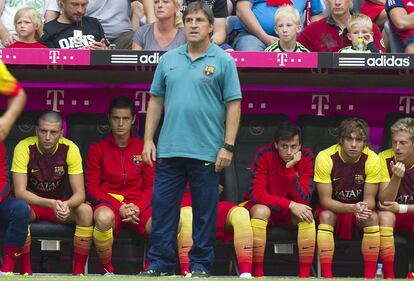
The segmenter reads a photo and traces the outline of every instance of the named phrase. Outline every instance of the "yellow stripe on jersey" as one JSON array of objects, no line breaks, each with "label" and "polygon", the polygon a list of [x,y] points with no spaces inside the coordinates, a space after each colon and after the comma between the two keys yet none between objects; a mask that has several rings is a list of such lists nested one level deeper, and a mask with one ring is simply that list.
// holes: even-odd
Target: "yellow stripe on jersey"
[{"label": "yellow stripe on jersey", "polygon": [[0,61],[0,93],[4,95],[10,96],[14,96],[18,94],[18,90],[20,87],[16,80],[10,73],[2,61]]},{"label": "yellow stripe on jersey", "polygon": [[[395,154],[392,148],[386,150],[381,152],[379,155],[380,159],[380,165],[381,171],[380,178],[381,182],[390,182],[390,176],[388,168],[387,159],[391,159],[389,158],[395,159]],[[396,161],[394,160],[393,160],[394,162]]]},{"label": "yellow stripe on jersey", "polygon": [[[29,145],[33,145],[38,143],[38,136],[31,136],[19,142],[16,146],[14,151],[12,164],[11,171],[19,173],[28,173],[27,169],[30,159]],[[68,166],[68,174],[79,174],[83,173],[82,164],[82,160],[81,155],[79,149],[76,144],[69,140],[65,138],[61,137],[58,143],[69,146],[66,162]]]}]

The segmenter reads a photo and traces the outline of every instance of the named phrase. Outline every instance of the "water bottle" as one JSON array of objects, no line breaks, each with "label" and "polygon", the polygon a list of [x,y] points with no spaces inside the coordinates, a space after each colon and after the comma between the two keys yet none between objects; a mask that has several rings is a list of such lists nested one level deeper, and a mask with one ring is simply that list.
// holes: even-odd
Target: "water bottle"
[{"label": "water bottle", "polygon": [[377,266],[376,274],[375,274],[376,276],[374,277],[379,278],[383,278],[383,272],[382,267],[383,267],[382,263],[378,263]]}]

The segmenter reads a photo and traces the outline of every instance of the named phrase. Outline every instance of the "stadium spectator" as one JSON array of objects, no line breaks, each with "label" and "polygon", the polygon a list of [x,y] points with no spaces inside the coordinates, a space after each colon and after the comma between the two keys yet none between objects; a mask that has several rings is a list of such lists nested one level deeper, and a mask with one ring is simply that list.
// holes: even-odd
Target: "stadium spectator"
[{"label": "stadium spectator", "polygon": [[184,31],[182,28],[182,16],[180,10],[180,0],[155,0],[154,3],[156,22],[140,27],[135,34],[133,39],[132,50],[170,50],[180,46],[186,42]]},{"label": "stadium spectator", "polygon": [[346,29],[348,39],[350,40],[352,44],[346,47],[339,50],[340,53],[378,53],[379,51],[376,47],[373,41],[373,33],[372,28],[373,24],[370,18],[363,14],[356,14],[358,13],[352,15],[352,18],[348,25]]},{"label": "stadium spectator", "polygon": [[[302,20],[306,11],[306,6],[309,1],[303,0],[242,0],[237,2],[237,12],[238,20],[235,26],[235,31],[238,33],[235,38],[233,44],[234,49],[238,51],[262,51],[276,40],[276,35],[274,27],[274,17],[275,13],[280,6],[286,5],[291,5],[299,11],[300,17]],[[323,17],[323,5],[321,0],[310,0],[310,21],[314,21]],[[304,27],[304,22],[302,22],[300,26]]]},{"label": "stadium spectator", "polygon": [[[153,212],[149,254],[151,264],[148,269],[141,273],[144,276],[158,276],[172,272],[175,265],[177,253],[177,235],[180,205],[186,182],[190,182],[193,206],[193,236],[194,244],[189,254],[190,260],[190,270],[193,277],[204,277],[209,276],[214,254],[218,194],[219,172],[230,164],[240,117],[240,102],[241,96],[240,85],[234,60],[225,52],[210,40],[210,34],[213,30],[214,18],[212,11],[204,2],[197,1],[189,4],[184,13],[184,29],[188,43],[166,53],[157,67],[150,91],[152,95],[148,105],[145,132],[143,156],[144,161],[151,165],[157,159],[156,176],[152,201]],[[156,150],[153,140],[164,104],[165,105],[165,116]]]},{"label": "stadium spectator", "polygon": [[339,130],[339,143],[320,152],[316,158],[314,179],[319,194],[320,206],[316,206],[315,217],[319,219],[317,238],[317,244],[323,278],[332,278],[332,260],[335,246],[334,241],[334,227],[336,227],[336,235],[343,240],[351,240],[354,226],[363,230],[363,235],[361,249],[364,261],[364,277],[368,279],[375,278],[376,269],[380,243],[378,216],[374,209],[380,178],[379,157],[367,147],[369,131],[367,123],[363,119],[351,117],[341,122]]},{"label": "stadium spectator", "polygon": [[252,272],[255,277],[260,277],[264,275],[263,268],[263,261],[266,243],[266,231],[269,220],[271,225],[280,225],[289,229],[298,228],[297,240],[299,252],[299,277],[309,277],[315,249],[316,232],[312,209],[309,205],[314,188],[312,179],[313,173],[313,153],[301,146],[301,135],[300,128],[289,122],[285,122],[275,132],[274,142],[259,149],[251,165],[251,187],[249,192],[246,196],[249,200],[244,205],[250,212],[254,240],[253,247],[253,268]]},{"label": "stadium spectator", "polygon": [[54,19],[58,16],[60,11],[57,0],[45,0],[41,1],[25,0],[20,1],[8,0],[0,0],[0,47],[5,46],[6,47],[18,40],[15,29],[14,22],[14,18],[16,13],[19,9],[28,7],[33,8],[42,16],[42,21],[48,22]]},{"label": "stadium spectator", "polygon": [[373,23],[374,23],[382,30],[387,19],[387,15],[385,9],[385,0],[365,0],[361,6],[360,8],[360,12],[368,16],[369,16]]},{"label": "stadium spectator", "polygon": [[287,5],[281,7],[277,10],[274,18],[275,24],[275,31],[279,39],[277,39],[270,45],[264,51],[271,52],[310,52],[304,46],[296,41],[296,35],[300,30],[300,16],[298,11],[294,7]]},{"label": "stadium spectator", "polygon": [[[30,205],[30,221],[49,221],[55,223],[76,223],[76,228],[73,241],[74,249],[74,262],[72,275],[84,275],[84,269],[92,242],[92,234],[93,230],[92,221],[92,210],[90,206],[84,203],[85,197],[84,181],[81,156],[78,147],[71,141],[63,137],[62,120],[61,116],[55,111],[47,111],[42,114],[37,121],[36,130],[36,136],[29,137],[19,142],[15,147],[11,171],[13,176],[14,190],[16,197],[23,200]],[[25,248],[20,258],[30,264],[30,233],[25,244]]]},{"label": "stadium spectator", "polygon": [[38,42],[37,42],[43,33],[43,24],[42,20],[40,16],[35,9],[31,8],[21,8],[16,14],[14,20],[15,28],[18,36],[18,40],[12,44],[7,47],[12,48],[47,48],[46,46]]},{"label": "stadium spectator", "polygon": [[396,0],[394,1],[386,1],[385,5],[385,9],[387,13],[388,18],[393,28],[397,34],[403,44],[405,48],[404,53],[414,53],[414,14],[413,3],[408,0]]},{"label": "stadium spectator", "polygon": [[[1,226],[4,231],[3,237],[3,243],[2,264],[0,268],[0,275],[8,275],[12,274],[16,263],[23,250],[28,231],[29,215],[27,204],[21,200],[9,196],[10,194],[10,187],[6,171],[6,149],[3,142],[17,118],[23,109],[26,101],[26,94],[14,77],[8,71],[5,65],[0,60],[0,93],[8,97],[8,106],[6,110],[0,118],[0,210],[0,222]],[[22,273],[30,273],[24,263],[21,263],[20,269]]]},{"label": "stadium spectator", "polygon": [[100,50],[108,48],[109,44],[102,27],[98,20],[95,18],[85,16],[86,9],[88,4],[88,0],[61,0],[61,13],[59,17],[45,24],[44,29],[44,33],[39,42],[50,48],[77,49],[85,49]]},{"label": "stadium spectator", "polygon": [[131,18],[132,9],[131,9],[131,0],[89,0],[85,16],[97,18],[101,24],[105,33],[106,38],[108,39],[110,43],[115,45],[116,49],[131,49],[132,43],[132,39],[134,32],[132,27]]},{"label": "stadium spectator", "polygon": [[[347,47],[353,43],[348,38],[345,29],[348,25],[352,15],[351,15],[350,10],[353,4],[353,0],[327,0],[328,7],[330,12],[329,16],[313,23],[308,26],[302,31],[297,40],[312,52],[337,52],[342,48]],[[373,27],[374,37],[374,42],[378,50],[384,52],[384,45],[379,28],[374,23]]]},{"label": "stadium spectator", "polygon": [[[227,0],[204,0],[202,1],[212,9],[214,17],[214,22],[213,31],[211,39],[218,45],[222,47],[223,49],[227,49],[232,48],[225,43],[226,37],[226,19],[228,15],[227,6]],[[188,5],[192,2],[198,0],[183,0],[181,11],[184,12]]]},{"label": "stadium spectator", "polygon": [[[218,204],[218,210],[216,236],[225,243],[234,240],[234,247],[238,262],[238,266],[241,278],[251,278],[253,239],[253,234],[248,211],[245,208],[238,206],[232,202],[226,201],[220,201]],[[178,254],[180,262],[180,270],[182,275],[187,277],[191,276],[188,266],[189,262],[188,253],[193,244],[192,237],[192,204],[190,188],[191,187],[187,186],[181,203],[180,218],[180,223],[178,237]],[[219,184],[219,195],[223,191],[223,186]]]},{"label": "stadium spectator", "polygon": [[399,120],[391,126],[391,130],[392,148],[384,151],[379,154],[381,161],[381,178],[378,200],[380,231],[380,258],[382,262],[384,278],[389,279],[394,278],[394,261],[395,253],[394,234],[394,229],[402,232],[413,237],[414,217],[414,199],[413,194],[414,172],[413,168],[414,162],[414,118],[405,118]]},{"label": "stadium spectator", "polygon": [[144,236],[149,236],[151,221],[151,208],[150,204],[154,177],[154,169],[142,161],[141,155],[143,147],[143,141],[133,136],[131,130],[136,118],[133,101],[127,97],[121,96],[114,99],[109,106],[108,116],[112,132],[104,139],[92,145],[89,151],[86,164],[87,168],[86,178],[87,182],[87,199],[93,205],[95,226],[93,236],[98,258],[106,275],[112,275],[114,270],[111,260],[112,256],[113,234],[118,234],[120,229],[125,226]]}]

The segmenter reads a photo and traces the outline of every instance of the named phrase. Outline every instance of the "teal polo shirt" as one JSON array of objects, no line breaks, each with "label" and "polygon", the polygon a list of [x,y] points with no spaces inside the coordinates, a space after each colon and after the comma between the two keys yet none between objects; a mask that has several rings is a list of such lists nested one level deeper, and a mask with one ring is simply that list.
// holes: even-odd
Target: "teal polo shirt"
[{"label": "teal polo shirt", "polygon": [[226,103],[235,100],[241,99],[240,84],[234,59],[214,43],[211,43],[205,54],[192,62],[187,52],[188,45],[186,44],[164,54],[156,69],[150,91],[152,96],[164,97],[164,120],[157,146],[157,158],[181,157],[197,159],[205,161],[215,162],[219,150],[224,142],[224,138],[226,114]]}]

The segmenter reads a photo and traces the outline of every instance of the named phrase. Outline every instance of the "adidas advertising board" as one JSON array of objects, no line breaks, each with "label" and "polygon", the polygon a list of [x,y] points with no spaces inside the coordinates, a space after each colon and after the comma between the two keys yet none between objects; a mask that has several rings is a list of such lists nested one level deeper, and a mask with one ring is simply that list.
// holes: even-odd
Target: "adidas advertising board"
[{"label": "adidas advertising board", "polygon": [[334,54],[334,60],[333,58],[334,67],[341,68],[361,68],[400,69],[406,69],[414,67],[412,59],[412,56],[408,55],[400,54]]},{"label": "adidas advertising board", "polygon": [[96,65],[133,65],[152,66],[156,66],[160,62],[161,58],[165,51],[142,51],[138,52],[124,51],[98,52],[92,51],[91,60],[91,64]]}]

